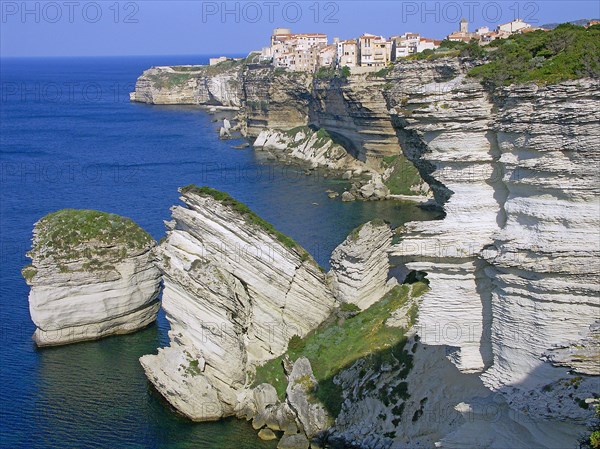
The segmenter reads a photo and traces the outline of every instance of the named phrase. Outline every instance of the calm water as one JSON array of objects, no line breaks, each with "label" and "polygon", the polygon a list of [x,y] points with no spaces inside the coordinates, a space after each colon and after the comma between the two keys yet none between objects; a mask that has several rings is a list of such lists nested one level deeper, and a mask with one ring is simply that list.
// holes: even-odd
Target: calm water
[{"label": "calm water", "polygon": [[168,324],[161,314],[157,324],[136,334],[58,348],[36,350],[30,338],[35,328],[29,318],[27,299],[28,289],[18,270],[29,262],[24,255],[29,247],[32,226],[41,216],[61,208],[93,208],[131,217],[158,239],[164,234],[163,220],[168,219],[170,206],[178,202],[177,188],[190,183],[206,184],[229,192],[307,248],[324,267],[332,249],[357,225],[377,216],[399,223],[414,219],[426,219],[428,215],[414,207],[389,203],[344,203],[327,199],[326,189],[343,189],[343,184],[316,176],[305,176],[293,168],[261,163],[250,149],[236,150],[231,147],[239,142],[220,142],[212,116],[196,108],[152,106],[128,103],[128,92],[132,90],[137,76],[151,65],[206,63],[206,56],[134,58],[1,60],[0,165],[0,241],[1,245],[0,304],[0,448],[270,448],[276,445],[259,441],[249,424],[235,420],[195,425],[179,417],[149,387],[137,359],[167,343]]}]

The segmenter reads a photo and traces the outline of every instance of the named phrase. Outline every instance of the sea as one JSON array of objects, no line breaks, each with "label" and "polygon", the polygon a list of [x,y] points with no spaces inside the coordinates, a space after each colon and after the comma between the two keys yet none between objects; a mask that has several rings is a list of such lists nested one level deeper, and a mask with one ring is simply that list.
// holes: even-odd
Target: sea
[{"label": "sea", "polygon": [[35,329],[28,311],[28,288],[19,271],[31,261],[25,256],[30,246],[34,223],[48,213],[64,208],[94,209],[129,216],[158,240],[165,235],[164,221],[169,219],[171,206],[179,203],[178,188],[189,184],[206,185],[228,192],[306,248],[326,268],[332,250],[357,226],[378,216],[397,226],[407,221],[431,219],[431,214],[410,204],[395,202],[344,202],[328,199],[327,190],[342,192],[348,185],[317,171],[308,177],[303,169],[262,159],[250,148],[236,149],[243,141],[219,140],[217,118],[197,106],[162,106],[131,103],[128,97],[142,71],[155,65],[206,64],[210,55],[73,58],[0,58],[0,447],[10,449],[86,448],[235,449],[274,448],[277,443],[260,441],[249,423],[232,418],[214,423],[192,423],[176,413],[149,384],[137,359],[168,344],[168,323],[162,311],[156,323],[138,333],[60,347],[36,349],[31,337]]}]

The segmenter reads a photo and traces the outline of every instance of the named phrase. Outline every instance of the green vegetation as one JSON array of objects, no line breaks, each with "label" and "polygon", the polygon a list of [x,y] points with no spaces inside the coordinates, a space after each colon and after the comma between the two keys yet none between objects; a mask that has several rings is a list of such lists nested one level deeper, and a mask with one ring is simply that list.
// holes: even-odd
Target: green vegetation
[{"label": "green vegetation", "polygon": [[178,72],[191,72],[203,70],[205,66],[199,65],[195,66],[191,65],[193,66],[171,66],[170,68],[175,71]]},{"label": "green vegetation", "polygon": [[36,274],[37,274],[37,270],[31,265],[26,265],[21,271],[22,275],[27,281],[31,281]]},{"label": "green vegetation", "polygon": [[325,67],[320,67],[314,74],[315,79],[330,80],[337,78],[340,79],[345,79],[350,76],[351,73],[349,67],[345,66],[340,69]]},{"label": "green vegetation", "polygon": [[146,247],[153,241],[151,236],[130,219],[118,215],[92,210],[83,210],[65,209],[46,215],[36,224],[35,231],[36,235],[31,254],[41,258],[53,257],[58,266],[66,268],[63,263],[84,256],[88,260],[83,268],[92,270],[107,268],[99,261],[119,260],[127,256],[128,250],[136,250]]},{"label": "green vegetation", "polygon": [[340,312],[345,313],[347,313],[353,315],[360,313],[361,309],[356,305],[352,303],[343,303],[340,307]]},{"label": "green vegetation", "polygon": [[276,230],[273,225],[260,217],[255,213],[245,204],[236,200],[226,193],[206,186],[200,187],[192,184],[181,188],[181,194],[192,193],[203,196],[209,196],[223,204],[231,208],[243,216],[246,221],[261,228],[276,238],[281,243],[288,248],[295,250],[301,257],[302,261],[313,260],[306,250],[288,236]]},{"label": "green vegetation", "polygon": [[375,72],[372,72],[367,75],[367,77],[376,77],[385,78],[393,69],[393,64],[389,66],[385,67]]},{"label": "green vegetation", "polygon": [[423,184],[423,181],[418,171],[412,163],[403,155],[397,155],[395,156],[388,156],[383,158],[383,163],[386,168],[392,167],[392,171],[385,183],[391,194],[400,195],[414,195],[418,193],[410,189]]},{"label": "green vegetation", "polygon": [[569,24],[564,24],[549,32],[537,31],[514,35],[507,39],[493,41],[488,45],[496,51],[489,52],[489,63],[473,68],[468,75],[480,78],[490,88],[517,83],[535,82],[541,84],[552,84],[564,81],[586,77],[600,78],[600,25],[585,28]]},{"label": "green vegetation", "polygon": [[190,375],[194,377],[195,376],[201,375],[202,372],[200,368],[198,359],[194,359],[190,353],[186,350],[184,353],[188,362],[188,366],[180,365],[184,370],[185,373],[184,376]]},{"label": "green vegetation", "polygon": [[245,59],[240,60],[227,60],[212,66],[173,66],[169,67],[176,73],[161,71],[147,76],[156,89],[170,89],[184,85],[190,80],[204,75],[211,76],[215,76],[242,67],[245,63]]},{"label": "green vegetation", "polygon": [[187,82],[191,79],[197,76],[197,74],[187,73],[175,73],[177,74],[163,72],[158,74],[148,75],[147,78],[151,81],[155,88],[160,89],[171,89],[175,87],[181,86]]},{"label": "green vegetation", "polygon": [[[412,356],[403,348],[407,340],[402,329],[389,327],[384,324],[392,312],[406,304],[409,299],[410,286],[403,285],[395,287],[380,300],[367,309],[351,317],[341,320],[335,315],[305,337],[294,336],[290,341],[287,353],[291,360],[296,360],[301,357],[306,357],[310,360],[315,378],[319,383],[318,389],[314,394],[326,407],[334,417],[341,411],[342,398],[342,387],[335,384],[333,380],[336,374],[349,367],[359,359],[367,358],[367,365],[376,371],[391,360],[405,365],[402,374],[408,374],[412,365]],[[285,397],[286,381],[282,368],[283,355],[257,368],[254,384],[269,383],[275,387],[281,399]],[[406,396],[405,387],[397,387],[398,391],[386,391],[384,397]],[[428,286],[423,286],[423,292]]]},{"label": "green vegetation", "polygon": [[590,428],[590,432],[589,436],[584,436],[580,438],[579,443],[579,449],[600,449],[600,404],[595,404],[595,416],[594,421]]},{"label": "green vegetation", "polygon": [[226,72],[236,68],[241,68],[246,62],[244,58],[239,60],[226,60],[212,66],[205,66],[206,74],[212,76],[222,74]]},{"label": "green vegetation", "polygon": [[[366,223],[363,223],[352,230],[348,236],[351,241],[356,241],[358,238],[361,230]],[[387,224],[384,219],[378,218],[376,218],[370,221],[370,222],[373,226],[377,227],[387,225]]]}]

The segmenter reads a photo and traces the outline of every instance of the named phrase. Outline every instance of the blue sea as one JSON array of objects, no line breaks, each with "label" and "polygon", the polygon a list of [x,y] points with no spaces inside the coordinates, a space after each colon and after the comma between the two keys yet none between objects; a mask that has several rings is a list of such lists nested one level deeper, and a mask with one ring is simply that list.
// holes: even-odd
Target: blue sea
[{"label": "blue sea", "polygon": [[28,289],[19,270],[30,262],[25,255],[30,245],[33,224],[47,213],[64,208],[97,209],[130,217],[159,240],[164,234],[163,220],[169,220],[169,208],[179,202],[177,188],[192,183],[227,191],[308,249],[322,266],[328,266],[329,254],[355,226],[378,216],[397,224],[416,219],[429,219],[429,215],[414,206],[392,202],[345,203],[327,198],[326,189],[343,190],[345,184],[317,173],[307,177],[301,169],[258,160],[252,149],[234,149],[241,141],[219,141],[214,117],[196,107],[146,105],[129,103],[129,94],[142,71],[154,65],[207,64],[208,56],[159,56],[130,58],[80,58],[0,59],[0,261],[0,448],[28,448],[171,448],[230,449],[271,448],[277,445],[260,441],[248,423],[233,419],[215,423],[192,423],[177,415],[148,384],[137,358],[167,344],[168,323],[161,313],[157,323],[138,333],[68,346],[37,350],[30,337],[35,329],[28,312]]}]

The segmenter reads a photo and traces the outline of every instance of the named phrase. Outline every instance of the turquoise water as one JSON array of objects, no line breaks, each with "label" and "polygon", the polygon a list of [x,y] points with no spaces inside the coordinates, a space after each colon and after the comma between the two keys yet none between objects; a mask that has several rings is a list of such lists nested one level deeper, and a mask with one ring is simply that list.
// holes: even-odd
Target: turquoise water
[{"label": "turquoise water", "polygon": [[2,85],[0,119],[0,256],[3,266],[0,275],[0,448],[271,448],[276,444],[261,442],[247,422],[232,420],[215,423],[192,423],[178,416],[148,384],[137,359],[167,344],[168,325],[162,313],[156,324],[136,334],[38,351],[31,340],[34,327],[29,317],[26,286],[19,269],[30,262],[24,255],[29,248],[33,223],[47,213],[64,207],[98,209],[131,217],[158,239],[164,235],[163,220],[169,219],[169,207],[178,202],[177,188],[191,183],[204,184],[229,192],[308,249],[321,265],[327,266],[330,253],[356,225],[378,216],[397,224],[416,219],[427,219],[431,216],[413,206],[387,202],[345,203],[328,199],[325,189],[343,189],[344,184],[318,175],[306,176],[298,169],[260,162],[252,151],[231,148],[240,142],[220,142],[211,116],[195,107],[168,107],[131,104],[127,99],[138,75],[152,65],[206,63],[207,57],[154,57],[148,58],[32,59],[1,59],[0,73]]}]

